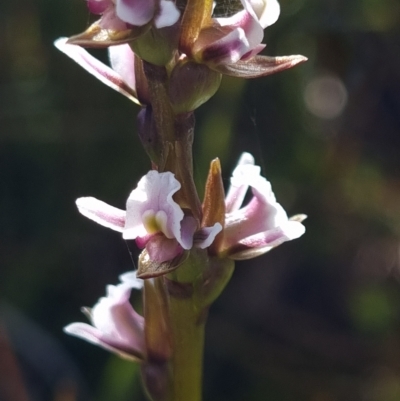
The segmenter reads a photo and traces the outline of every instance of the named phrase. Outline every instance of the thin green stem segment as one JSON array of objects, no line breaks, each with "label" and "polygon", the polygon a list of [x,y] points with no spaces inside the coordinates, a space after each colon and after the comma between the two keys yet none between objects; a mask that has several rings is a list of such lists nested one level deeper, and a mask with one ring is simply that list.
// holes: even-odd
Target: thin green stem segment
[{"label": "thin green stem segment", "polygon": [[199,250],[193,252],[187,261],[175,271],[171,273],[164,279],[169,297],[168,303],[171,335],[172,335],[173,352],[169,362],[172,382],[170,398],[166,401],[201,401],[202,387],[203,355],[205,325],[209,307],[221,293],[230,279],[234,269],[234,262],[229,260],[210,259],[205,251]]},{"label": "thin green stem segment", "polygon": [[204,349],[205,312],[198,309],[193,298],[177,298],[172,296],[169,301],[170,319],[170,327],[172,335],[174,347],[174,351],[171,359],[169,363],[171,368],[172,381],[171,392],[168,401],[201,401],[202,395],[203,347]]},{"label": "thin green stem segment", "polygon": [[142,366],[142,371],[145,387],[150,398],[154,401],[202,401],[202,382],[204,338],[205,324],[209,307],[221,293],[230,279],[234,269],[234,262],[227,259],[209,258],[205,250],[192,250],[191,255],[178,269],[164,276],[154,279],[146,280],[144,296],[146,331],[147,360]]}]

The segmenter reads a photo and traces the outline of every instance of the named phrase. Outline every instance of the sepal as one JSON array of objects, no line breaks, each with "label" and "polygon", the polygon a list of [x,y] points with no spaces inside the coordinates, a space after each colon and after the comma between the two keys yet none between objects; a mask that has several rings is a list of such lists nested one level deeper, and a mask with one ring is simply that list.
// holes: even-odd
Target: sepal
[{"label": "sepal", "polygon": [[103,28],[96,22],[83,32],[72,36],[68,40],[68,44],[77,45],[88,48],[106,48],[111,46],[129,43],[144,34],[151,26],[147,25],[138,27],[132,27],[131,29],[117,30]]},{"label": "sepal", "polygon": [[220,64],[212,66],[213,69],[223,74],[235,77],[244,78],[256,78],[269,75],[280,72],[293,67],[306,61],[307,61],[307,58],[301,55],[283,56],[277,57],[261,56],[257,55],[245,61],[241,60],[231,64]]},{"label": "sepal", "polygon": [[139,257],[137,276],[142,279],[146,279],[158,277],[164,275],[173,271],[177,269],[188,258],[189,252],[187,251],[183,251],[172,259],[164,262],[158,262],[150,258],[150,256],[146,249],[144,249]]},{"label": "sepal", "polygon": [[185,9],[182,19],[181,26],[180,47],[185,54],[191,55],[192,48],[198,37],[202,28],[207,25],[211,24],[211,18],[213,6],[213,0],[188,0]]},{"label": "sepal", "polygon": [[[205,192],[202,208],[203,214],[202,227],[210,227],[217,223],[219,223],[223,229],[225,225],[225,193],[221,173],[221,167],[219,159],[217,158],[211,162],[209,172],[206,183]],[[217,253],[222,241],[223,231],[219,233],[210,247],[210,254]]]}]

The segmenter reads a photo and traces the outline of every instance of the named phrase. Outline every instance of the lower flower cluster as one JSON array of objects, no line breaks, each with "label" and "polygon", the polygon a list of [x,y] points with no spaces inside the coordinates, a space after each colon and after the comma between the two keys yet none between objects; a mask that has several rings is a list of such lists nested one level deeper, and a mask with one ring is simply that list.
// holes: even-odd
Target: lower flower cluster
[{"label": "lower flower cluster", "polygon": [[143,285],[143,281],[137,278],[135,272],[129,272],[120,276],[121,283],[115,286],[111,285],[107,285],[107,296],[100,299],[96,305],[91,309],[85,308],[83,310],[88,316],[91,321],[92,325],[84,323],[73,323],[65,327],[64,331],[69,334],[73,335],[100,346],[107,350],[118,354],[123,357],[137,361],[142,361],[144,357],[144,318],[134,310],[129,301],[132,289],[141,289]]},{"label": "lower flower cluster", "polygon": [[[170,172],[160,173],[154,170],[147,173],[139,182],[137,188],[132,191],[127,200],[126,211],[118,209],[94,198],[89,197],[77,199],[78,209],[83,215],[100,224],[122,233],[124,239],[134,239],[138,247],[146,249],[148,258],[154,263],[161,264],[195,248],[209,250],[209,258],[228,258],[236,260],[253,258],[265,253],[284,242],[300,237],[306,230],[301,222],[307,216],[299,215],[289,218],[281,205],[277,202],[270,183],[260,174],[261,168],[255,165],[253,156],[244,152],[233,172],[227,193],[222,200],[224,212],[222,223],[216,222],[211,226],[200,224],[174,201],[173,196],[180,189],[181,185]],[[121,284],[107,286],[107,296],[100,299],[92,309],[83,309],[93,324],[73,323],[65,328],[66,332],[84,339],[127,358],[142,362],[146,354],[144,331],[145,319],[133,310],[129,300],[132,289],[141,289],[144,281],[137,277],[136,271],[120,276]],[[249,188],[252,192],[251,199],[246,205],[242,206]],[[222,196],[216,191],[213,196]],[[211,247],[215,241],[219,245]]]}]

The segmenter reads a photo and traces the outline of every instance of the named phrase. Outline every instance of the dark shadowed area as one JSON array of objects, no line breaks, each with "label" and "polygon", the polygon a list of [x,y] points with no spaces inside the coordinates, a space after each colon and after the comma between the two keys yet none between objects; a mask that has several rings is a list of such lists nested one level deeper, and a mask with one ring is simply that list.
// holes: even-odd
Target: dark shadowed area
[{"label": "dark shadowed area", "polygon": [[[278,200],[290,215],[305,213],[307,231],[304,237],[286,244],[255,260],[238,263],[231,283],[210,310],[205,358],[205,401],[400,401],[400,2],[385,0],[281,0],[282,14],[277,23],[265,31],[266,55],[304,54],[310,61],[284,73],[250,81],[224,78],[220,92],[196,112],[195,168],[198,185],[202,191],[211,158],[221,158],[226,183],[241,151],[253,153],[264,174],[271,182]],[[131,244],[126,244],[119,234],[96,225],[78,214],[74,202],[77,197],[91,195],[123,209],[127,196],[150,166],[136,133],[138,107],[91,76],[52,46],[55,39],[82,31],[92,20],[83,0],[1,0],[0,5],[0,401],[143,401],[137,366],[62,332],[62,327],[73,321],[86,321],[79,308],[94,305],[108,284],[116,284],[120,273],[133,269],[139,251]],[[140,293],[135,293],[131,302],[140,306]],[[106,52],[96,51],[97,56],[106,62]]]}]

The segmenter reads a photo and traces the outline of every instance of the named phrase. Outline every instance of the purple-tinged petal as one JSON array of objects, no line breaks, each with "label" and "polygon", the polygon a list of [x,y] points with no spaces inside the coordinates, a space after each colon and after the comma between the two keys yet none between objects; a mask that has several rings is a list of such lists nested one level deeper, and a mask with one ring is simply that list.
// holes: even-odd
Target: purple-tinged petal
[{"label": "purple-tinged petal", "polygon": [[159,10],[158,15],[155,16],[154,21],[154,25],[159,29],[165,27],[170,26],[174,24],[178,21],[180,16],[180,12],[177,8],[174,2],[170,0],[161,0],[159,6]]},{"label": "purple-tinged petal", "polygon": [[219,18],[215,19],[217,23],[221,26],[228,26],[232,28],[239,28],[243,29],[246,39],[248,50],[243,52],[242,56],[250,51],[260,45],[263,39],[264,35],[263,27],[261,26],[255,13],[253,9],[247,0],[241,0],[245,10],[242,10],[230,17],[226,18]]},{"label": "purple-tinged petal", "polygon": [[222,230],[222,225],[219,223],[215,223],[214,226],[210,227],[204,227],[197,231],[194,237],[194,245],[199,248],[204,249],[208,247],[214,242],[215,238]]},{"label": "purple-tinged petal", "polygon": [[128,25],[116,15],[116,10],[115,6],[112,2],[108,8],[104,11],[101,18],[98,22],[98,25],[103,29],[117,32],[122,31],[129,29]]},{"label": "purple-tinged petal", "polygon": [[239,26],[243,28],[248,39],[251,48],[253,48],[261,43],[263,39],[264,35],[263,28],[260,24],[257,16],[252,7],[247,0],[241,0],[244,10],[231,17],[236,19],[232,21],[233,26]]},{"label": "purple-tinged petal", "polygon": [[124,80],[118,73],[95,58],[83,48],[79,46],[66,43],[68,39],[66,38],[60,38],[54,42],[56,47],[76,62],[82,67],[101,81],[108,86],[124,95],[133,101],[139,104],[139,102],[136,97],[136,93],[134,87]]},{"label": "purple-tinged petal", "polygon": [[101,331],[103,340],[107,340],[110,343],[118,344],[122,347],[139,350],[144,349],[144,340],[143,336],[144,324],[144,318],[136,313],[129,302],[129,298],[131,291],[131,287],[127,284],[120,284],[116,286],[111,285],[107,287],[107,296],[100,299],[91,311],[92,324]]},{"label": "purple-tinged petal", "polygon": [[136,87],[135,74],[135,55],[131,48],[128,44],[121,44],[123,45],[111,46],[108,48],[110,63],[112,68],[124,81],[129,87],[133,89]]},{"label": "purple-tinged petal", "polygon": [[141,249],[144,249],[147,243],[151,238],[153,235],[148,234],[143,237],[137,237],[135,240],[136,245]]},{"label": "purple-tinged petal", "polygon": [[[226,209],[226,213],[229,213],[238,210],[242,204],[249,186],[246,175],[249,171],[248,169],[244,169],[241,167],[247,165],[254,166],[254,157],[249,153],[244,152],[241,156],[236,167],[233,172],[231,180],[231,184],[228,190],[225,200]],[[257,170],[253,170],[255,174],[259,175],[261,169],[256,165]]]},{"label": "purple-tinged petal", "polygon": [[116,231],[123,232],[125,225],[125,221],[126,215],[125,211],[118,209],[92,197],[83,197],[76,200],[76,204],[80,213],[86,217],[92,220],[101,225],[112,229]]},{"label": "purple-tinged petal", "polygon": [[261,255],[267,252],[283,243],[300,237],[305,231],[304,225],[297,221],[287,221],[285,224],[267,231],[246,238],[240,241],[227,251],[229,257],[235,260],[243,260],[253,258]]},{"label": "purple-tinged petal", "polygon": [[126,239],[134,239],[138,237],[146,237],[148,233],[143,220],[143,216],[147,213],[146,217],[149,218],[149,212],[154,214],[154,223],[159,223],[160,220],[157,221],[157,213],[161,211],[165,213],[166,219],[162,232],[168,239],[176,238],[179,243],[181,240],[181,222],[184,216],[183,211],[173,199],[173,195],[181,188],[181,184],[177,181],[172,173],[168,172],[162,173],[153,170],[148,173],[140,180],[136,189],[132,191],[127,201],[126,224],[123,236]]},{"label": "purple-tinged petal", "polygon": [[[230,258],[239,260],[252,258],[264,253],[286,241],[300,237],[305,231],[305,227],[300,223],[307,217],[303,215],[298,215],[288,220],[286,212],[276,200],[270,184],[265,178],[260,175],[260,168],[254,165],[254,159],[250,154],[244,153],[234,171],[226,200],[228,212],[225,217],[225,226],[223,240],[222,253]],[[247,205],[239,209],[248,187],[252,188],[253,197]]]},{"label": "purple-tinged petal", "polygon": [[148,23],[153,18],[155,11],[155,0],[116,0],[116,13],[119,18],[123,21],[132,25],[137,26],[142,26]]},{"label": "purple-tinged petal", "polygon": [[113,4],[111,0],[88,0],[87,3],[88,7],[90,12],[94,14],[103,14],[108,7]]},{"label": "purple-tinged petal", "polygon": [[94,327],[88,324],[76,322],[68,325],[64,328],[64,332],[82,339],[99,346],[106,350],[117,354],[124,358],[140,362],[143,357],[142,353],[137,350],[130,349],[126,349],[125,345],[111,343],[107,340],[103,340],[101,331]]},{"label": "purple-tinged petal", "polygon": [[112,285],[107,286],[107,296],[100,299],[96,305],[88,312],[89,316],[92,321],[93,326],[81,323],[74,323],[68,326],[64,330],[68,333],[77,336],[111,351],[116,352],[126,357],[139,360],[143,358],[145,346],[144,343],[144,318],[136,313],[129,302],[132,287],[137,286],[137,282],[132,280],[132,274],[136,277],[136,273],[129,273],[122,276],[124,282],[116,286]]},{"label": "purple-tinged petal", "polygon": [[[256,178],[249,177],[249,184],[252,188],[254,195],[249,204],[237,211],[227,214],[225,224],[224,240],[227,244],[231,245],[240,241],[245,238],[258,233],[263,232],[278,226],[284,223],[288,220],[286,213],[282,207],[276,200],[271,188],[271,184],[264,178],[260,176]],[[255,167],[253,166],[242,166],[245,167]]]},{"label": "purple-tinged petal", "polygon": [[243,28],[236,28],[226,35],[203,48],[201,52],[201,59],[205,62],[209,62],[216,64],[235,63],[245,54],[251,50]]},{"label": "purple-tinged petal", "polygon": [[193,238],[197,228],[197,223],[195,219],[193,217],[189,216],[185,216],[182,221],[181,224],[181,232],[180,243],[183,249],[184,249],[188,250],[192,248],[193,244]]},{"label": "purple-tinged petal", "polygon": [[266,46],[265,44],[261,44],[259,45],[258,45],[249,52],[242,56],[241,61],[244,61],[249,60],[255,56],[259,53],[264,49],[266,48]]},{"label": "purple-tinged petal", "polygon": [[169,239],[162,235],[153,235],[146,244],[146,249],[151,260],[160,263],[166,262],[172,260],[183,252],[183,250],[181,246],[176,239]]}]

